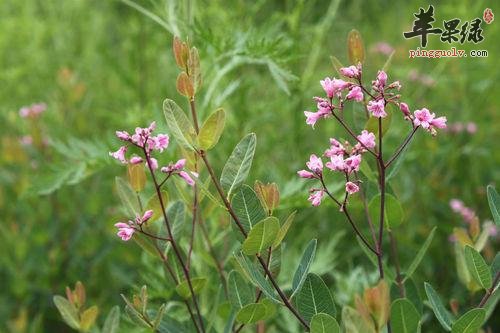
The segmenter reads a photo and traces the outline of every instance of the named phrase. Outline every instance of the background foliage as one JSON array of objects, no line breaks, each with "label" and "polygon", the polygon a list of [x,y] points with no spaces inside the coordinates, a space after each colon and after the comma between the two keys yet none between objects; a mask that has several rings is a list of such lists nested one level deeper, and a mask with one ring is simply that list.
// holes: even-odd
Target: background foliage
[{"label": "background foliage", "polygon": [[[345,37],[352,28],[360,30],[367,48],[366,74],[370,78],[388,59],[372,47],[383,41],[396,49],[389,72],[390,78],[400,79],[410,107],[426,106],[454,122],[476,122],[477,133],[442,134],[438,139],[419,134],[391,188],[403,203],[406,219],[397,231],[402,262],[410,261],[433,226],[439,226],[416,282],[423,296],[423,281],[431,281],[440,294],[463,300],[470,296],[457,279],[452,259],[454,251],[448,238],[454,228],[464,223],[449,209],[448,200],[458,197],[475,210],[481,220],[491,219],[486,198],[486,185],[498,183],[500,157],[497,146],[500,120],[498,116],[499,44],[498,21],[484,27],[485,41],[476,47],[488,50],[489,58],[408,59],[407,50],[417,48],[417,40],[403,40],[402,32],[411,29],[412,15],[424,3],[417,1],[230,1],[117,1],[77,0],[17,1],[9,0],[0,2],[0,116],[1,130],[0,211],[2,231],[0,235],[0,331],[23,332],[66,332],[51,298],[80,279],[87,287],[87,300],[107,313],[115,304],[123,305],[119,293],[129,293],[130,286],[148,285],[151,295],[162,296],[155,263],[133,246],[125,246],[114,234],[113,223],[123,217],[113,191],[114,175],[125,172],[106,156],[113,145],[113,130],[147,124],[155,118],[164,130],[161,108],[165,96],[183,103],[174,86],[177,71],[170,49],[173,34],[189,37],[199,49],[205,78],[199,109],[203,117],[220,105],[227,111],[226,130],[212,158],[217,171],[245,132],[255,132],[259,140],[250,178],[277,182],[282,195],[279,217],[299,209],[287,241],[290,245],[283,260],[282,273],[291,276],[307,240],[318,237],[318,252],[311,272],[325,274],[339,305],[352,303],[353,296],[378,277],[363,255],[335,207],[309,208],[304,184],[294,176],[311,152],[320,153],[327,145],[326,137],[340,131],[331,122],[312,130],[304,124],[303,110],[314,107],[310,97],[320,93],[319,79],[332,74],[331,54],[347,65]],[[456,17],[468,20],[480,16],[487,5],[500,14],[499,8],[487,1],[461,1],[436,4],[436,22]],[[19,107],[36,102],[47,102],[48,109],[36,122],[19,118]],[[491,263],[498,237],[486,248],[484,255]],[[388,134],[397,141],[404,126],[394,126]],[[429,315],[425,332],[432,332],[438,322]],[[449,48],[431,37],[428,49]],[[32,134],[34,145],[21,145],[19,138]],[[224,229],[228,221],[211,221]]]}]

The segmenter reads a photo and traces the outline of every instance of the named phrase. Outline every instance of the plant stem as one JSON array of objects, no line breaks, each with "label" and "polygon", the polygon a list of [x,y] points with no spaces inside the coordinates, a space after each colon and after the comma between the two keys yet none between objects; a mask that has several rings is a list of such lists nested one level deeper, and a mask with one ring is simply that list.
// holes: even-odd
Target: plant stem
[{"label": "plant stem", "polygon": [[[369,226],[371,235],[372,235],[373,241],[376,247],[377,242],[377,238],[373,223],[372,221],[369,213],[367,199],[364,193],[363,188],[362,187],[360,191],[359,192],[363,203],[365,215]],[[355,172],[356,179],[359,181],[359,178],[357,172]]]},{"label": "plant stem", "polygon": [[478,306],[478,308],[483,308],[483,307],[493,293],[495,289],[496,286],[500,280],[500,272],[497,272],[496,276],[490,289],[487,290],[486,293],[482,299]]},{"label": "plant stem", "polygon": [[332,111],[331,113],[335,118],[344,128],[359,144],[371,154],[376,157],[377,157],[377,154],[372,150],[365,146],[365,144],[361,142],[353,132],[345,123],[342,119]]},{"label": "plant stem", "polygon": [[177,244],[174,238],[168,218],[166,212],[166,208],[161,194],[161,190],[154,173],[148,153],[143,146],[143,150],[146,160],[154,185],[157,194],[167,230],[171,241],[172,248],[180,264],[186,279],[197,314],[200,326],[201,331],[205,332],[203,320],[199,306],[195,295],[190,276],[189,270],[185,264]]},{"label": "plant stem", "polygon": [[408,144],[416,132],[419,127],[417,125],[407,137],[402,144],[398,148],[394,154],[385,164],[385,168],[388,168],[397,157],[401,154],[404,149]]},{"label": "plant stem", "polygon": [[[237,225],[239,229],[246,239],[247,233],[244,229],[238,217],[235,213],[224,192],[206,156],[206,152],[202,150],[199,153],[203,160],[211,177],[212,181],[227,210]],[[309,332],[309,325],[302,317],[292,305],[285,294],[283,292],[278,285],[267,267],[266,262],[259,255],[256,256],[260,264],[268,276],[271,283],[275,289],[285,305],[306,329]]]},{"label": "plant stem", "polygon": [[383,246],[382,246],[384,226],[385,200],[385,190],[386,192],[385,183],[385,167],[383,161],[383,152],[382,129],[382,118],[378,118],[378,125],[379,153],[377,157],[377,161],[379,165],[379,183],[381,199],[380,200],[380,208],[379,229],[377,251],[377,255],[380,279],[384,279],[384,272],[382,260],[383,254]]}]

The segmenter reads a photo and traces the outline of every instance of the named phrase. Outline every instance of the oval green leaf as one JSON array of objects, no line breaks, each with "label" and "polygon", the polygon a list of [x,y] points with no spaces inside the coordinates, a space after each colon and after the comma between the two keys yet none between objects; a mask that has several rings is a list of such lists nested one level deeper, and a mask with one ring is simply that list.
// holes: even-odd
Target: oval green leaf
[{"label": "oval green leaf", "polygon": [[254,297],[254,293],[250,287],[239,273],[233,270],[229,273],[228,280],[228,297],[231,304],[235,309],[240,309],[249,304],[253,302]]},{"label": "oval green leaf", "polygon": [[114,306],[110,311],[108,315],[105,320],[104,325],[102,329],[102,332],[113,333],[117,333],[119,328],[120,320],[120,309],[118,306]]},{"label": "oval green leaf", "polygon": [[[191,293],[188,282],[185,279],[184,281],[177,285],[175,289],[179,295],[185,299],[187,299],[191,297]],[[200,291],[201,291],[206,284],[208,279],[204,278],[191,278],[191,284],[195,295]]]},{"label": "oval green leaf", "polygon": [[493,186],[489,185],[487,187],[487,194],[489,206],[492,213],[493,218],[497,226],[500,227],[500,197],[499,195]]},{"label": "oval green leaf", "polygon": [[425,282],[424,285],[426,294],[430,303],[432,309],[436,317],[442,326],[445,330],[450,331],[452,323],[453,323],[453,319],[450,313],[446,309],[443,304],[439,296],[436,292],[431,285]]},{"label": "oval green leaf", "polygon": [[196,133],[190,121],[187,117],[183,110],[172,100],[166,99],[163,104],[163,109],[165,118],[169,129],[171,134],[175,139],[179,145],[188,150],[192,151],[195,144]]},{"label": "oval green leaf", "polygon": [[57,295],[52,298],[65,323],[72,328],[76,330],[80,330],[80,326],[77,309],[66,299],[61,296]]},{"label": "oval green leaf", "polygon": [[246,233],[247,233],[259,222],[263,220],[266,216],[266,214],[261,204],[261,203],[253,189],[247,185],[243,185],[240,189],[234,196],[231,202],[231,205],[242,226]]},{"label": "oval green leaf", "polygon": [[242,251],[247,255],[252,255],[260,253],[272,245],[278,233],[280,226],[278,219],[275,217],[268,217],[258,223],[251,229],[242,245]]},{"label": "oval green leaf", "polygon": [[227,161],[222,171],[220,181],[223,189],[228,197],[230,197],[232,193],[236,191],[239,186],[244,182],[247,177],[251,167],[256,145],[256,136],[254,133],[250,133],[241,140],[236,146]]},{"label": "oval green leaf", "polygon": [[310,327],[310,333],[340,333],[340,328],[335,318],[325,313],[320,313],[313,316],[311,320]]},{"label": "oval green leaf", "polygon": [[453,324],[452,329],[452,333],[477,333],[481,327],[484,321],[486,313],[484,309],[480,308],[476,308],[469,311],[463,315]]},{"label": "oval green leaf", "polygon": [[281,226],[275,241],[273,244],[273,249],[277,248],[281,243],[285,237],[288,231],[292,224],[294,219],[297,212],[293,211],[287,218],[282,226]]},{"label": "oval green leaf", "polygon": [[313,316],[319,313],[325,313],[335,317],[336,313],[335,305],[330,291],[324,282],[319,276],[312,273],[309,273],[306,278],[302,287],[295,297],[295,302],[299,312],[308,323],[311,320]]},{"label": "oval green leaf", "polygon": [[424,243],[421,247],[417,253],[417,254],[409,266],[406,272],[406,275],[403,281],[404,282],[409,278],[410,278],[415,271],[422,260],[434,237],[434,236],[436,228],[435,226],[431,231]]},{"label": "oval green leaf", "polygon": [[492,282],[491,270],[479,252],[476,251],[473,247],[466,245],[465,248],[465,256],[467,267],[475,281],[485,289],[491,288]]},{"label": "oval green leaf", "polygon": [[200,148],[204,150],[208,150],[214,147],[217,143],[223,131],[225,123],[225,113],[223,109],[218,109],[210,115],[204,123],[201,128],[198,137],[198,143]]},{"label": "oval green leaf", "polygon": [[254,323],[263,319],[266,315],[266,305],[258,303],[254,303],[245,306],[237,312],[236,317],[237,321],[243,324],[247,324]]},{"label": "oval green leaf", "polygon": [[390,314],[392,328],[394,332],[407,333],[416,333],[418,330],[420,318],[420,314],[409,300],[404,298],[402,298],[394,301],[391,306]]},{"label": "oval green leaf", "polygon": [[300,290],[306,278],[315,255],[317,244],[317,240],[313,238],[309,243],[304,251],[298,266],[294,274],[292,285],[292,295],[289,297],[293,297],[295,293]]}]

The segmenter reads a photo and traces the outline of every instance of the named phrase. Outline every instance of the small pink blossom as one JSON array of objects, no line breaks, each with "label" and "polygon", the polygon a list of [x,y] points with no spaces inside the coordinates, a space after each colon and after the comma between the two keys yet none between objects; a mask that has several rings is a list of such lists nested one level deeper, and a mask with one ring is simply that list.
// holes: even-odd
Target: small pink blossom
[{"label": "small pink blossom", "polygon": [[420,126],[425,129],[429,129],[434,118],[434,114],[431,114],[429,110],[425,108],[422,108],[424,109],[414,111],[414,119],[413,121],[415,126]]},{"label": "small pink blossom", "polygon": [[473,122],[468,122],[466,126],[466,130],[469,134],[473,134],[477,132],[477,125]]},{"label": "small pink blossom", "polygon": [[143,215],[141,218],[141,223],[147,222],[153,215],[153,210],[147,210]]},{"label": "small pink blossom", "polygon": [[450,206],[453,211],[457,213],[461,211],[461,210],[464,206],[463,202],[461,200],[457,199],[451,199],[449,203]]},{"label": "small pink blossom", "polygon": [[308,202],[309,200],[313,206],[319,206],[325,194],[324,190],[313,190],[308,198]]},{"label": "small pink blossom", "polygon": [[19,111],[19,115],[23,118],[27,118],[29,115],[30,117],[31,111],[29,107],[22,107]]},{"label": "small pink blossom", "polygon": [[388,56],[389,55],[394,51],[394,49],[389,43],[385,42],[379,42],[372,47],[372,51],[378,53],[380,53]]},{"label": "small pink blossom", "polygon": [[359,69],[355,66],[352,65],[352,66],[340,68],[340,73],[345,76],[351,78],[355,78],[359,77],[360,73]]},{"label": "small pink blossom", "polygon": [[358,86],[353,86],[349,92],[346,96],[346,97],[348,100],[352,99],[359,102],[363,101],[363,94],[362,89]]},{"label": "small pink blossom", "polygon": [[130,240],[133,235],[135,231],[135,229],[128,224],[121,222],[117,223],[114,226],[118,228],[118,230],[117,235],[124,241],[126,241]]},{"label": "small pink blossom", "polygon": [[315,174],[312,173],[312,172],[305,170],[301,170],[296,173],[300,176],[299,177],[308,179],[315,178],[316,178]]},{"label": "small pink blossom", "polygon": [[27,106],[23,107],[19,110],[19,115],[23,118],[34,118],[38,116],[46,110],[47,106],[45,103],[35,103],[30,106],[26,107]]},{"label": "small pink blossom", "polygon": [[126,165],[127,161],[125,157],[125,154],[127,150],[127,146],[122,146],[115,152],[110,152],[109,155],[118,160],[122,163]]},{"label": "small pink blossom", "polygon": [[406,103],[402,102],[399,105],[400,110],[401,110],[405,117],[405,118],[409,118],[411,116],[410,112],[409,107]]},{"label": "small pink blossom", "polygon": [[380,99],[376,101],[371,100],[368,104],[367,109],[371,112],[373,116],[379,118],[383,118],[387,116],[387,114],[385,111],[385,103],[384,99]]},{"label": "small pink blossom", "polygon": [[188,185],[193,186],[194,186],[195,182],[191,177],[186,171],[180,171],[178,174],[179,176],[185,180]]},{"label": "small pink blossom", "polygon": [[346,159],[345,158],[345,162],[346,169],[344,170],[350,173],[354,171],[359,171],[359,167],[361,163],[361,155],[357,154],[358,155],[353,155]]},{"label": "small pink blossom", "polygon": [[342,155],[345,153],[345,149],[343,145],[340,142],[333,138],[330,138],[330,148],[325,151],[324,156],[327,157],[331,157],[335,155]]},{"label": "small pink blossom", "polygon": [[386,75],[385,71],[378,71],[377,77],[376,82],[377,80],[377,86],[382,88],[386,85],[387,79],[387,73]]},{"label": "small pink blossom", "polygon": [[357,138],[365,147],[370,149],[375,147],[376,143],[375,142],[375,135],[371,132],[366,131],[368,130],[363,130],[360,135],[357,136]]},{"label": "small pink blossom", "polygon": [[184,168],[186,161],[186,159],[180,159],[174,164],[170,163],[168,166],[164,167],[161,168],[161,172],[165,173],[169,173],[174,171],[178,171]]},{"label": "small pink blossom", "polygon": [[[152,170],[154,170],[158,169],[158,163],[157,159],[150,157],[149,160],[150,165]],[[146,166],[150,167],[149,166],[148,163],[146,161]]]},{"label": "small pink blossom", "polygon": [[315,154],[311,154],[313,155],[310,155],[310,159],[309,162],[306,163],[307,167],[312,171],[316,173],[321,173],[323,169],[323,164],[321,158],[317,157]]},{"label": "small pink blossom", "polygon": [[169,143],[169,136],[165,134],[159,134],[155,137],[154,138],[154,149],[158,150],[161,152],[168,147]]},{"label": "small pink blossom", "polygon": [[130,140],[130,136],[128,132],[124,131],[116,131],[115,133],[117,137],[121,140],[126,141]]},{"label": "small pink blossom", "polygon": [[338,93],[342,90],[348,88],[350,85],[350,83],[340,79],[334,79],[336,78],[331,79],[327,77],[323,80],[320,81],[321,85],[323,88],[325,92],[330,99],[332,98]]},{"label": "small pink blossom", "polygon": [[314,128],[315,123],[323,116],[320,112],[316,112],[304,111],[304,115],[306,116],[306,124],[310,125]]},{"label": "small pink blossom", "polygon": [[134,164],[139,164],[143,162],[143,159],[141,157],[137,156],[134,156],[129,160],[130,164],[136,165]]},{"label": "small pink blossom", "polygon": [[345,162],[342,155],[334,155],[330,157],[330,161],[325,164],[326,167],[333,171],[344,171],[346,168]]},{"label": "small pink blossom", "polygon": [[349,194],[353,194],[359,191],[359,187],[358,185],[354,183],[349,181],[350,182],[346,182],[345,187],[346,192]]},{"label": "small pink blossom", "polygon": [[447,118],[443,116],[443,117],[434,118],[430,123],[431,126],[437,128],[442,129],[446,128],[446,126]]}]

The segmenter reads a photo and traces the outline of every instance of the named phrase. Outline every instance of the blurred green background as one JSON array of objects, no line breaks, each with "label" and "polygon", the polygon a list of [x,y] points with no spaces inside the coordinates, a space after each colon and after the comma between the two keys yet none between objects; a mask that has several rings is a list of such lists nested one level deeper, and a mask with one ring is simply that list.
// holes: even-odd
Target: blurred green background
[{"label": "blurred green background", "polygon": [[[477,300],[457,281],[452,243],[447,241],[454,227],[465,225],[448,206],[451,198],[461,198],[484,221],[491,218],[485,195],[486,185],[499,183],[499,125],[499,22],[482,24],[484,40],[481,44],[443,44],[436,35],[429,37],[428,49],[485,49],[490,55],[485,58],[408,59],[408,50],[419,47],[418,39],[403,39],[402,32],[411,30],[414,12],[429,3],[420,1],[211,1],[202,1],[4,0],[0,2],[0,138],[1,142],[0,171],[0,332],[67,332],[53,305],[52,296],[80,279],[87,286],[89,303],[98,304],[105,313],[115,304],[123,305],[119,293],[127,293],[131,286],[148,283],[140,272],[146,261],[135,245],[125,246],[114,234],[113,223],[122,217],[117,209],[119,200],[113,194],[114,177],[125,170],[108,158],[108,151],[115,150],[114,130],[148,125],[153,119],[165,130],[160,106],[167,96],[186,106],[174,87],[177,70],[171,51],[173,34],[187,38],[199,49],[205,78],[198,104],[201,117],[221,105],[229,116],[221,143],[211,156],[218,171],[233,147],[246,132],[255,132],[259,140],[250,178],[276,182],[282,191],[282,216],[298,208],[298,218],[290,235],[284,263],[296,263],[304,242],[316,236],[320,244],[314,271],[325,274],[339,303],[345,304],[370,281],[375,281],[375,272],[359,249],[344,220],[334,207],[308,208],[306,184],[295,176],[311,153],[322,154],[331,136],[344,136],[344,132],[331,122],[322,122],[313,130],[305,124],[303,111],[315,107],[312,96],[321,95],[320,78],[336,75],[329,56],[334,55],[347,66],[346,34],[354,28],[362,33],[366,50],[364,76],[367,83],[386,62],[391,49],[395,50],[388,72],[390,80],[401,80],[403,98],[413,109],[424,107],[447,117],[450,124],[475,122],[476,131],[442,132],[435,138],[422,132],[417,135],[396,178],[390,184],[405,209],[405,223],[395,231],[399,241],[401,261],[409,262],[432,227],[438,226],[437,234],[416,281],[420,289],[427,280],[447,298]],[[492,1],[445,1],[435,4],[436,25],[455,17],[468,21],[481,16],[486,6],[500,14],[500,6]],[[37,119],[22,119],[17,112],[23,106],[45,101],[48,109]],[[408,130],[401,119],[392,123],[388,146],[394,148]],[[491,261],[499,237],[494,237],[483,254]],[[427,317],[424,332],[433,332],[438,322],[431,316]],[[175,158],[174,150],[168,151],[165,161]],[[29,134],[34,143],[20,142]],[[284,272],[294,271],[284,264]]]}]

